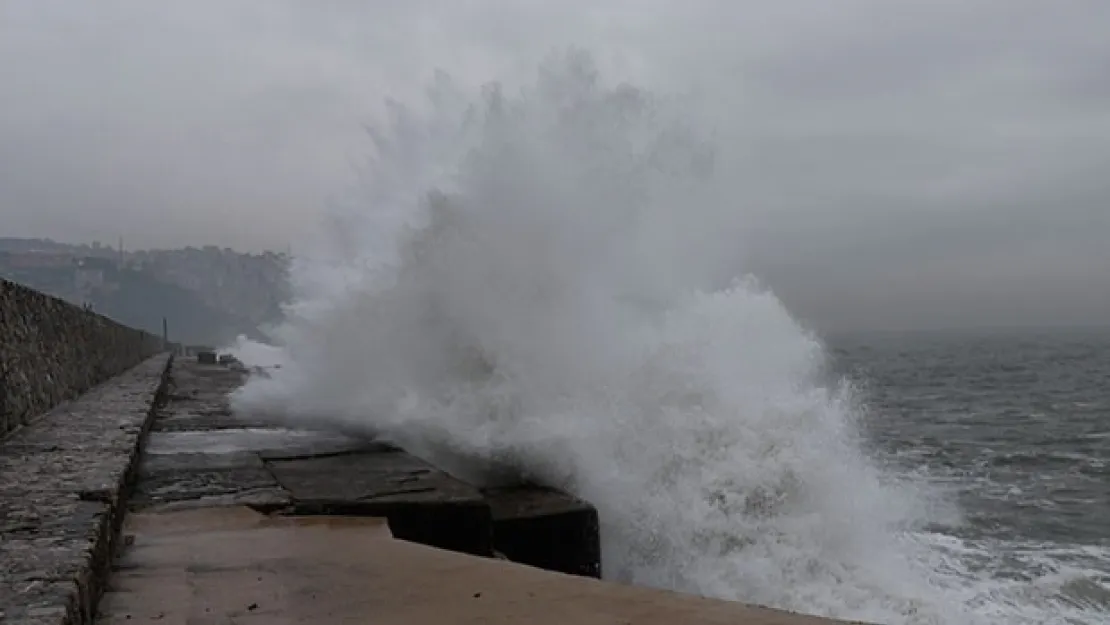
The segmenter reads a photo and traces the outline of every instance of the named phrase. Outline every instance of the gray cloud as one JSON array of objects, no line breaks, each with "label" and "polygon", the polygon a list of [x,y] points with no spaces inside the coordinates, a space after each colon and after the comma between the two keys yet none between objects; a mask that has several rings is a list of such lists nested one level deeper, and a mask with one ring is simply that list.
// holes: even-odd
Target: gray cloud
[{"label": "gray cloud", "polygon": [[472,83],[529,72],[553,46],[583,45],[613,74],[661,88],[689,89],[713,96],[700,104],[730,122],[721,137],[736,177],[738,209],[748,213],[751,239],[742,243],[752,265],[801,317],[828,327],[886,327],[1016,323],[1104,323],[1110,316],[1110,180],[1110,4],[1103,1],[797,0],[792,2],[628,0],[593,2],[400,0],[295,2],[291,0],[167,3],[109,0],[87,5],[55,0],[0,0],[0,222],[4,234],[112,241],[121,234],[133,245],[221,244],[242,247],[282,247],[317,219],[322,205],[356,178],[349,163],[367,150],[362,124],[380,113],[384,96],[415,94],[437,67]]}]

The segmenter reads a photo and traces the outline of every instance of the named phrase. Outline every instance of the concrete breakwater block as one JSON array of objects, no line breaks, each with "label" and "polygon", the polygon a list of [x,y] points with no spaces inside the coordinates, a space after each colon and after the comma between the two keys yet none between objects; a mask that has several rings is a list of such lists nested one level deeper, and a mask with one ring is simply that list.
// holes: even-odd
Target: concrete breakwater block
[{"label": "concrete breakwater block", "polygon": [[215,351],[209,350],[202,350],[197,352],[197,361],[201,364],[217,364],[217,355]]},{"label": "concrete breakwater block", "polygon": [[601,550],[597,511],[591,504],[557,491],[536,486],[523,485],[487,490],[483,493],[491,509],[494,549],[511,561],[561,573],[597,578],[601,577]]},{"label": "concrete breakwater block", "polygon": [[479,490],[440,471],[420,460],[403,452],[389,449],[368,453],[355,453],[266,461],[266,465],[283,489],[289,492],[294,502],[290,514],[303,515],[373,516],[386,518],[395,538],[449,550],[483,556],[492,556],[491,510]]},{"label": "concrete breakwater block", "polygon": [[[241,384],[247,372],[241,368],[205,365],[191,358],[175,362],[172,390],[165,405],[154,414],[126,509],[133,515],[151,515],[152,520],[184,512],[240,506],[251,509],[277,524],[295,517],[298,523],[363,523],[370,517],[384,519],[393,537],[446,550],[482,556],[481,561],[492,561],[497,554],[517,563],[585,577],[597,577],[601,571],[597,513],[590,504],[549,489],[521,486],[483,490],[387,443],[332,432],[275,427],[260,416],[255,424],[231,414],[227,395]],[[98,425],[95,431],[111,432],[114,428]],[[390,562],[382,567],[405,566],[406,562]]]},{"label": "concrete breakwater block", "polygon": [[395,538],[484,557],[500,554],[510,561],[569,574],[599,578],[602,572],[597,511],[592,505],[557,491],[528,484],[482,491],[398,449],[382,445],[356,452],[283,458],[263,455],[266,467],[294,502],[287,512],[294,515],[385,516]]},{"label": "concrete breakwater block", "polygon": [[[150,442],[130,508],[136,511],[168,511],[238,503],[277,516],[384,517],[395,538],[484,557],[501,556],[510,561],[560,573],[596,578],[602,574],[597,512],[591,504],[550,489],[527,485],[480,490],[394,447],[379,443],[330,443],[325,439],[298,442],[293,437],[277,450],[275,441],[242,438],[237,431],[218,430],[209,432],[155,432]],[[232,437],[241,446],[215,442]],[[190,443],[200,433],[211,436]]]}]

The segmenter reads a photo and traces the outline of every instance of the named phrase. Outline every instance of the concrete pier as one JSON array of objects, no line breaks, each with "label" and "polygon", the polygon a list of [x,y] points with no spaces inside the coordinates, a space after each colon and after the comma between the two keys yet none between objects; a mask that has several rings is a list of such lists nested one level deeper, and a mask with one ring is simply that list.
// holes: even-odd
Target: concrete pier
[{"label": "concrete pier", "polygon": [[167,356],[160,356],[45,416],[0,445],[0,558],[0,622],[24,625],[149,622],[200,625],[223,623],[509,623],[817,625],[831,621],[749,606],[603,582],[597,511],[588,503],[551,490],[527,486],[481,490],[389,445],[323,432],[285,430],[237,419],[228,411],[227,396],[246,376],[236,363],[181,357],[166,376]]},{"label": "concrete pier", "polygon": [[[175,368],[169,400],[154,419],[129,509],[134,512],[179,510],[200,507],[244,505],[268,514],[375,517],[387,520],[393,537],[488,558],[498,552],[518,562],[596,577],[600,571],[596,513],[590,505],[547,489],[521,488],[486,493],[443,472],[428,463],[389,445],[329,433],[280,429],[231,417],[227,404],[228,393],[243,382],[245,374],[241,369],[213,364],[215,360],[181,360]],[[549,540],[563,540],[554,552]]]},{"label": "concrete pier", "polygon": [[543,625],[828,625],[831,621],[696,597],[608,583],[579,576],[564,575],[495,559],[475,557],[395,539],[384,520],[362,517],[270,517],[241,506],[131,515],[126,526],[129,547],[118,561],[109,592],[103,598],[100,621],[104,625],[147,623],[190,625],[229,623],[268,625],[366,623],[381,625],[420,625],[425,624],[490,625],[528,624]]}]

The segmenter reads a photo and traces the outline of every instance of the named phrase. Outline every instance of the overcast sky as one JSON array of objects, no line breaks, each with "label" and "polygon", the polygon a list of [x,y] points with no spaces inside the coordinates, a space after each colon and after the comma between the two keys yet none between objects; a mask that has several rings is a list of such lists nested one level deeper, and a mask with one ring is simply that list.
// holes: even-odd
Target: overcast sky
[{"label": "overcast sky", "polygon": [[285,248],[354,177],[350,162],[367,148],[360,127],[379,113],[383,97],[413,93],[440,67],[463,81],[481,82],[526,71],[554,47],[583,45],[612,73],[658,87],[706,86],[734,114],[746,166],[737,193],[752,219],[751,263],[800,316],[822,327],[901,327],[1012,324],[1104,324],[1110,322],[1110,6],[1106,0],[559,0],[192,0],[188,2],[33,0],[0,0],[0,235],[125,242],[130,248],[212,243],[246,249]]}]

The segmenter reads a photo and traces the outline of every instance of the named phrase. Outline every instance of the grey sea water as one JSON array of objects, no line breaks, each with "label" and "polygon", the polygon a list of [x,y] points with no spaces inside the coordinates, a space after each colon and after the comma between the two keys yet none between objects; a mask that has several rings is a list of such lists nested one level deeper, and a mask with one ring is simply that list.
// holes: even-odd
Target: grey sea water
[{"label": "grey sea water", "polygon": [[865,397],[865,428],[875,452],[888,462],[946,487],[962,514],[950,524],[933,528],[939,539],[964,560],[978,562],[978,575],[999,581],[991,594],[1012,593],[1017,601],[1037,600],[1081,607],[1089,614],[1104,611],[1110,623],[1110,330],[947,332],[837,336],[828,341],[836,373],[850,377]]}]

